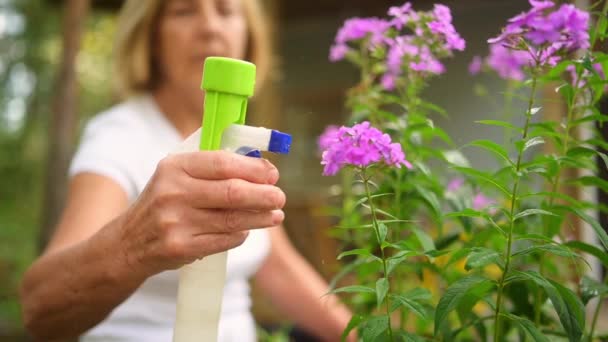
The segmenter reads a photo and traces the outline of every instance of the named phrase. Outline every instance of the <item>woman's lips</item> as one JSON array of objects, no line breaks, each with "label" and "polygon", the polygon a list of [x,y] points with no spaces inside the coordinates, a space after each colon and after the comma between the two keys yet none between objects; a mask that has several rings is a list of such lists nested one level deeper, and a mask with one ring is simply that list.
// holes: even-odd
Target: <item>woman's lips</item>
[{"label": "woman's lips", "polygon": [[211,52],[203,54],[198,54],[194,56],[194,59],[199,61],[203,61],[208,57],[225,57],[226,55],[225,53],[219,52]]}]

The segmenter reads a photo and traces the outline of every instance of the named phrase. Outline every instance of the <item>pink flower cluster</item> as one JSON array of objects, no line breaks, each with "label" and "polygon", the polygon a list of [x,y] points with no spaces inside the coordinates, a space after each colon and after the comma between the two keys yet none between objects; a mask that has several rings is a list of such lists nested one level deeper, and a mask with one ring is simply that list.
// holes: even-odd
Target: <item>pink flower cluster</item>
[{"label": "pink flower cluster", "polygon": [[383,163],[390,166],[400,167],[404,164],[408,169],[413,166],[406,160],[400,144],[392,142],[390,136],[373,127],[367,121],[350,127],[341,127],[329,126],[319,139],[319,147],[322,152],[322,159],[321,164],[324,165],[323,175],[334,175],[343,167],[349,165],[361,168],[378,163]]},{"label": "pink flower cluster", "polygon": [[499,36],[487,41],[491,44],[501,44],[513,50],[520,50],[528,52],[532,62],[536,65],[548,65],[553,66],[561,60],[562,56],[579,49],[586,49],[590,46],[588,29],[589,25],[589,12],[578,9],[573,4],[564,4],[556,9],[553,1],[528,0],[532,7],[529,11],[520,14],[512,18]]},{"label": "pink flower cluster", "polygon": [[465,41],[454,28],[450,10],[446,5],[436,4],[431,12],[415,12],[408,1],[401,6],[391,7],[388,12],[390,19],[386,20],[377,18],[354,18],[347,20],[342,28],[338,32],[334,44],[330,50],[330,60],[334,62],[344,59],[347,54],[351,49],[347,43],[361,43],[364,38],[369,38],[369,49],[386,49],[386,72],[382,77],[381,82],[385,89],[392,90],[395,86],[395,81],[402,74],[404,67],[426,76],[444,73],[445,69],[439,58],[449,57],[455,49],[461,51],[465,48]]},{"label": "pink flower cluster", "polygon": [[[583,69],[579,78],[575,65],[568,65],[565,70],[569,73],[572,86],[583,88],[587,84],[587,80],[593,77],[593,73],[587,69]],[[592,67],[595,73],[603,82],[606,78],[602,65],[599,63],[593,63]],[[608,87],[606,86],[604,90]]]},{"label": "pink flower cluster", "polygon": [[478,56],[475,57],[469,66],[469,72],[474,75],[481,71],[483,64],[487,65],[491,69],[495,71],[501,78],[509,80],[523,80],[525,77],[524,67],[531,64],[532,58],[528,52],[524,51],[510,49],[500,44],[490,44],[490,54],[484,59]]},{"label": "pink flower cluster", "polygon": [[[496,204],[496,201],[488,197],[481,192],[476,192],[473,196],[471,205],[472,209],[480,211],[492,205]],[[461,190],[464,186],[465,182],[463,178],[454,178],[448,183],[447,188],[447,192],[457,192]],[[496,210],[491,210],[492,215]]]},{"label": "pink flower cluster", "polygon": [[356,41],[369,37],[371,46],[377,46],[380,44],[388,42],[385,33],[392,25],[388,21],[377,18],[352,18],[345,21],[344,25],[339,30],[335,39],[335,43],[330,50],[330,61],[338,61],[343,59],[349,50],[347,43],[349,42]]}]

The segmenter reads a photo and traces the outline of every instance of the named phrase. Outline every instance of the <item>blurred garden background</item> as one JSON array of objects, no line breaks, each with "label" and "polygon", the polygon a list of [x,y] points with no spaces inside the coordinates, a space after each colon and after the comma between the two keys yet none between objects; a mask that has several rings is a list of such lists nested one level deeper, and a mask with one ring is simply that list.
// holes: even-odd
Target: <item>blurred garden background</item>
[{"label": "blurred garden background", "polygon": [[[57,0],[0,0],[0,341],[19,341],[23,336],[17,292],[20,276],[40,250],[61,206],[66,164],[77,143],[80,130],[86,120],[116,102],[111,89],[113,43],[116,15],[121,1]],[[249,122],[290,132],[294,136],[293,153],[287,158],[275,159],[282,173],[281,184],[288,196],[286,226],[296,246],[328,279],[335,272],[336,244],[327,233],[332,223],[322,216],[324,198],[337,180],[321,176],[316,139],[327,124],[343,124],[348,114],[344,108],[344,91],[356,82],[359,73],[345,63],[332,64],[328,59],[329,47],[345,17],[384,15],[388,7],[403,2],[384,0],[310,0],[306,1],[266,0],[265,5],[269,18],[274,24],[273,36],[279,62],[274,73],[273,82],[254,100]],[[487,38],[497,34],[505,21],[528,7],[526,0],[448,0],[441,2],[451,7],[455,26],[467,42],[467,49],[446,63],[447,73],[432,81],[425,97],[448,110],[449,116],[435,118],[436,124],[444,128],[458,145],[476,139],[499,137],[500,129],[472,127],[473,121],[490,116],[488,103],[501,103],[503,82],[497,77],[489,75],[473,77],[468,72],[468,64],[475,55],[487,55]],[[256,314],[259,322],[269,325],[280,325],[281,321],[274,313],[270,304],[256,298]],[[496,161],[479,154],[467,155],[474,166],[487,167]],[[435,1],[411,1],[417,9],[430,9]],[[583,7],[588,3],[579,1]]]}]

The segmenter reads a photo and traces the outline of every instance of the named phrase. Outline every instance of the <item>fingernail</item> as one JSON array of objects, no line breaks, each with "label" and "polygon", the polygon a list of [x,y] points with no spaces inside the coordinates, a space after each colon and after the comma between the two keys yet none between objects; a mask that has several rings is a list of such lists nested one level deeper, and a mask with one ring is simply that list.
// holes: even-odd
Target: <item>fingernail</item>
[{"label": "fingernail", "polygon": [[272,218],[274,226],[275,225],[277,225],[283,222],[285,215],[283,211],[281,210],[274,210],[272,214],[273,218]]},{"label": "fingernail", "polygon": [[279,177],[279,173],[277,169],[273,167],[269,172],[268,179],[268,184],[272,184],[273,185],[278,181]]},{"label": "fingernail", "polygon": [[277,209],[280,209],[284,207],[286,200],[286,196],[284,192],[282,190],[278,189],[279,191],[278,195],[276,199],[276,203],[275,204]]}]

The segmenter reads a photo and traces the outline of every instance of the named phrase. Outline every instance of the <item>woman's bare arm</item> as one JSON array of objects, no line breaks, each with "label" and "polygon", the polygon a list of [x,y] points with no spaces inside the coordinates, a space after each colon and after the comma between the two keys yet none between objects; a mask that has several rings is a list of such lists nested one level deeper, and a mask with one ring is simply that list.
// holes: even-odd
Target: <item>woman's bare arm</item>
[{"label": "woman's bare arm", "polygon": [[284,194],[273,185],[278,180],[278,172],[270,162],[223,152],[198,152],[168,157],[162,161],[148,185],[136,202],[128,210],[126,196],[119,186],[103,176],[88,174],[77,175],[71,182],[68,202],[57,231],[47,250],[25,273],[20,291],[26,328],[35,339],[47,341],[77,336],[101,321],[114,308],[128,297],[147,277],[168,269],[174,269],[202,257],[238,246],[244,241],[248,229],[279,224],[284,217],[280,209],[286,200]]},{"label": "woman's bare arm", "polygon": [[126,207],[126,195],[118,185],[105,177],[93,174],[80,174],[71,181],[68,200],[62,219],[52,240],[42,257],[35,262],[27,272],[22,283],[21,294],[25,324],[28,331],[38,340],[48,340],[72,337],[90,328],[103,319],[116,306],[130,295],[145,279],[145,275],[130,267],[120,245],[117,233],[121,225],[121,217],[116,218]]}]

